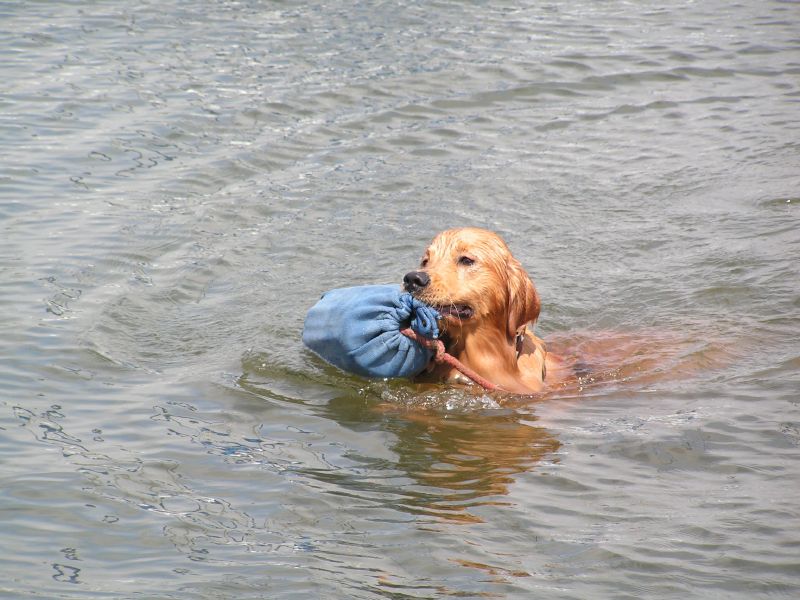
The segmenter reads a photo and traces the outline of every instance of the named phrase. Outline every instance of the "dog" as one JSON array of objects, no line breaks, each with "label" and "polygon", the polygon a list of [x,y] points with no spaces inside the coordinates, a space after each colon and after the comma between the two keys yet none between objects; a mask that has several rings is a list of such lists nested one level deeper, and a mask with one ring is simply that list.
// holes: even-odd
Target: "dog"
[{"label": "dog", "polygon": [[[573,373],[562,357],[549,353],[543,340],[532,332],[539,317],[541,306],[540,298],[530,277],[500,236],[493,232],[477,228],[459,228],[445,231],[436,236],[426,250],[418,269],[407,273],[403,279],[403,288],[421,301],[436,308],[441,315],[440,326],[446,350],[469,368],[504,391],[519,394],[536,394],[565,381]],[[426,375],[425,379],[452,382],[465,382],[465,377],[448,365],[439,365]]]}]

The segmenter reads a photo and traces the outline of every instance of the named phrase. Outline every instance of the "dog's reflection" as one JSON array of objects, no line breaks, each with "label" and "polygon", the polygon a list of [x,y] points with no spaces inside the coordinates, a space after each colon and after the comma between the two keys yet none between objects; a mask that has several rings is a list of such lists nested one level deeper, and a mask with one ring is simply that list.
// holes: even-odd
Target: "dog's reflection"
[{"label": "dog's reflection", "polygon": [[395,437],[389,448],[396,453],[396,463],[386,468],[400,470],[399,475],[388,479],[398,484],[393,491],[397,496],[395,506],[412,513],[436,517],[450,521],[481,522],[475,507],[508,504],[509,487],[519,475],[532,469],[547,456],[552,456],[561,444],[544,428],[535,425],[530,415],[524,416],[512,410],[502,409],[454,412],[438,409],[400,408],[395,405],[366,405],[351,398],[342,397],[332,400],[328,405],[331,416],[344,425],[363,425],[371,419]]}]

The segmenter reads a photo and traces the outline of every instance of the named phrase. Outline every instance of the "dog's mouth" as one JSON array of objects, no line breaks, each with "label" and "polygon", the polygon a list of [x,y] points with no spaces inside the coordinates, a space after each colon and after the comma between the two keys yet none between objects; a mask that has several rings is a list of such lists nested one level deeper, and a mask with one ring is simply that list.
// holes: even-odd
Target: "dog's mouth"
[{"label": "dog's mouth", "polygon": [[448,316],[460,320],[465,320],[471,318],[475,312],[469,305],[463,304],[450,304],[445,306],[435,306],[435,309],[444,317]]}]

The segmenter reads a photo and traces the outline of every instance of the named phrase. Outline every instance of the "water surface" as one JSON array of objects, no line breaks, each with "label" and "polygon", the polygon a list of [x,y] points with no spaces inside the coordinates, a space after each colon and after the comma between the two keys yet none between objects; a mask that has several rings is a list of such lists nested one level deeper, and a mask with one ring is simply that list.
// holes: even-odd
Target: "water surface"
[{"label": "water surface", "polygon": [[[165,2],[7,2],[0,7],[0,417],[1,596],[9,598],[794,598],[800,594],[800,422],[799,115],[800,15],[796,2],[725,3],[507,2],[347,3]],[[320,293],[335,286],[401,281],[437,230],[465,224],[499,231],[537,282],[544,303],[539,333],[578,343],[601,331],[669,340],[670,353],[653,362],[659,344],[627,363],[627,378],[531,402],[351,377],[321,363],[299,343],[303,317]]]}]

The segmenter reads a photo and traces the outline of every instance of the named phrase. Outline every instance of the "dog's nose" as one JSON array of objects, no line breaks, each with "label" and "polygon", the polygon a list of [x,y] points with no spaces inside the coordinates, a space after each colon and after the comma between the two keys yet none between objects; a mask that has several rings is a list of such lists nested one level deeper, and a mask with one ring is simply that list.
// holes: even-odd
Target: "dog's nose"
[{"label": "dog's nose", "polygon": [[405,289],[409,292],[413,293],[422,289],[429,285],[430,281],[430,278],[428,274],[422,271],[413,271],[406,274],[403,280]]}]

